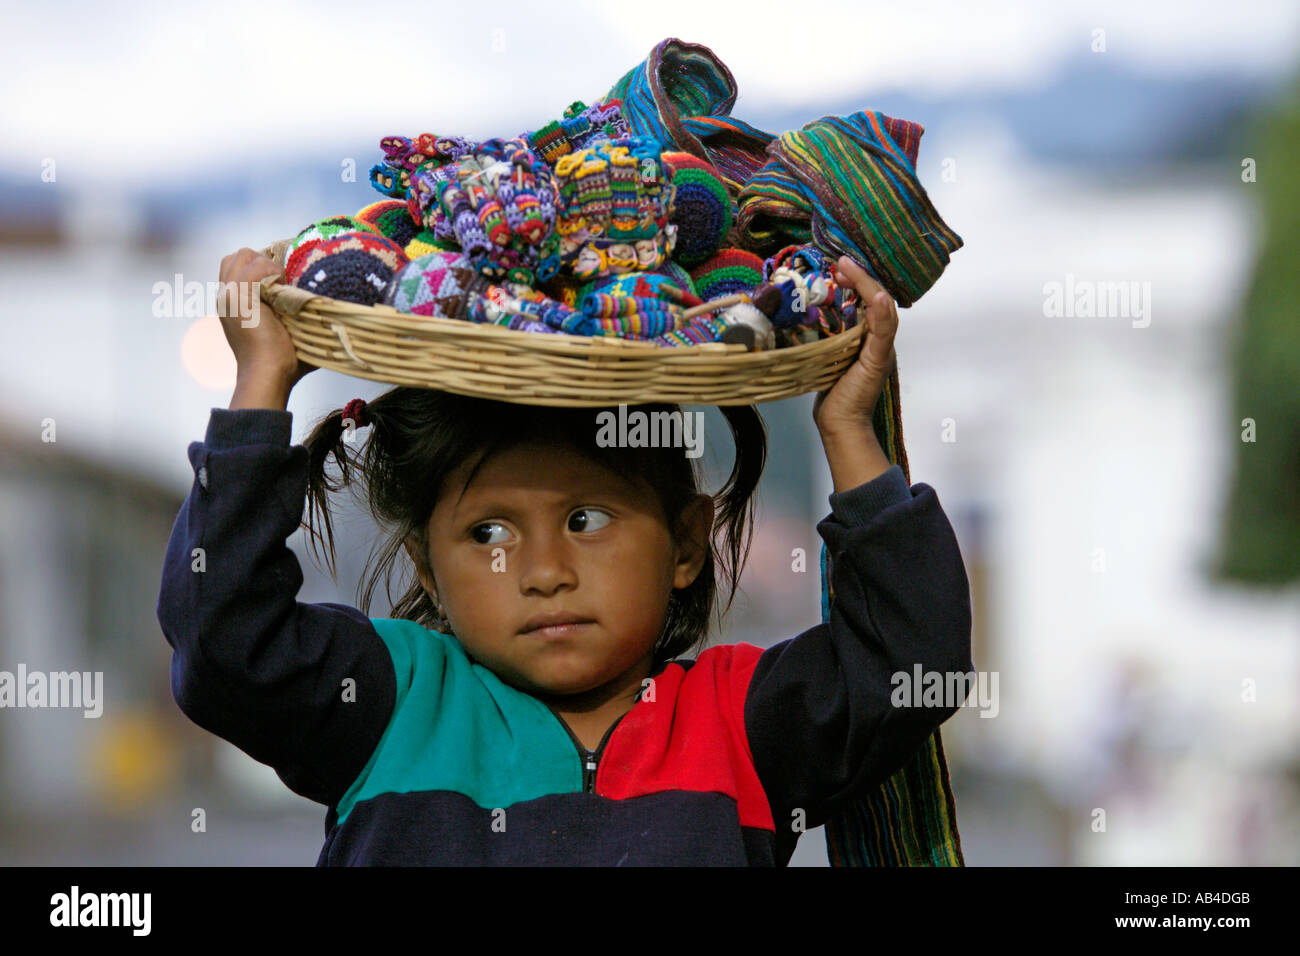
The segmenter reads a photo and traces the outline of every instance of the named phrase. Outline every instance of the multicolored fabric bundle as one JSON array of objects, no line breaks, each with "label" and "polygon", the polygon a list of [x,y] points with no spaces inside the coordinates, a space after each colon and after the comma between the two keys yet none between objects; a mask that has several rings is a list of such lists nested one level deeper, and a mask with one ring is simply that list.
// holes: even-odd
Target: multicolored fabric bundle
[{"label": "multicolored fabric bundle", "polygon": [[605,97],[619,99],[633,132],[658,138],[669,151],[684,151],[707,161],[718,170],[738,206],[737,243],[764,256],[789,243],[815,243],[831,253],[850,255],[878,280],[901,306],[910,306],[933,285],[962,241],[936,213],[914,171],[922,126],[867,110],[845,117],[827,117],[778,137],[728,115],[737,97],[733,76],[708,48],[669,37],[656,46],[648,58],[613,85]]},{"label": "multicolored fabric bundle", "polygon": [[[939,216],[915,176],[913,161],[887,130],[881,113],[862,110],[847,117],[826,117],[778,137],[767,149],[773,159],[742,189],[737,226],[755,249],[767,242],[809,241],[835,255],[845,254],[863,263],[901,306],[910,306],[933,285],[962,241]],[[795,225],[787,234],[785,224]]]},{"label": "multicolored fabric bundle", "polygon": [[565,272],[581,280],[661,267],[673,251],[676,230],[669,223],[673,197],[657,140],[633,136],[600,142],[560,157],[555,165],[554,179],[557,190],[555,228],[560,240],[559,253]]},{"label": "multicolored fabric bundle", "polygon": [[685,323],[685,310],[703,303],[692,293],[684,290],[667,275],[651,272],[637,272],[603,279],[590,284],[580,297],[580,309],[594,320],[595,328],[592,334],[617,336],[634,339],[648,339],[676,329]]},{"label": "multicolored fabric bundle", "polygon": [[[836,867],[964,866],[954,798],[940,730],[936,730],[903,767],[866,796],[852,802],[828,820],[825,830],[829,863]],[[873,429],[891,464],[899,464],[910,487],[912,481],[903,437],[897,366],[886,381],[873,416]],[[822,622],[830,620],[830,604],[835,599],[828,553],[823,541],[820,552]]]}]

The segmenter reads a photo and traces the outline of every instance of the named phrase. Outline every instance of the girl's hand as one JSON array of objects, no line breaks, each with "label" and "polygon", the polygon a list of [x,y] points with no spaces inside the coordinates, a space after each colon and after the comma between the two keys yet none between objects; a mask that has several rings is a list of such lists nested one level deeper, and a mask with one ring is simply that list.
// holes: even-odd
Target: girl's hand
[{"label": "girl's hand", "polygon": [[292,340],[277,315],[260,301],[259,281],[268,276],[281,275],[282,269],[274,261],[248,248],[243,248],[222,259],[219,278],[218,312],[225,336],[238,363],[238,374],[241,381],[252,379],[281,382],[290,388],[316,367],[298,359]]},{"label": "girl's hand", "polygon": [[831,388],[818,394],[813,405],[814,420],[822,435],[855,435],[864,429],[873,436],[872,417],[884,384],[896,361],[894,339],[899,321],[895,303],[882,286],[847,256],[841,256],[837,262],[836,282],[854,287],[858,295],[858,322],[868,325],[858,356]]}]

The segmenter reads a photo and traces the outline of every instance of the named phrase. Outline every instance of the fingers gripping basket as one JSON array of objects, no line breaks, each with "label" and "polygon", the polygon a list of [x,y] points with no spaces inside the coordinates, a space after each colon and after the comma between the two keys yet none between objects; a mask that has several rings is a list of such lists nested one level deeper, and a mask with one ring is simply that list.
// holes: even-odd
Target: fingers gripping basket
[{"label": "fingers gripping basket", "polygon": [[[365,306],[321,296],[268,278],[261,281],[260,299],[284,324],[301,359],[313,365],[390,384],[423,387],[522,404],[591,407],[622,403],[672,402],[685,404],[742,405],[773,401],[829,388],[857,357],[865,327],[860,323],[833,336],[788,348],[751,352],[742,345],[711,343],[672,348],[609,336],[546,335],[460,320],[411,315],[383,305]],[[283,267],[287,239],[261,251]]]}]

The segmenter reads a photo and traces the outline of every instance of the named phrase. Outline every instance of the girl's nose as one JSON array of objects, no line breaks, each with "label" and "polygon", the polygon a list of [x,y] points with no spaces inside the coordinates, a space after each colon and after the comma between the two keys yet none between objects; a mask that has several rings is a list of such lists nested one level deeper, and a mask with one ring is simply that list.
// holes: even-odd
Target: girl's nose
[{"label": "girl's nose", "polygon": [[533,534],[516,553],[516,559],[519,563],[520,592],[550,595],[560,590],[576,588],[577,577],[572,548],[561,535]]}]

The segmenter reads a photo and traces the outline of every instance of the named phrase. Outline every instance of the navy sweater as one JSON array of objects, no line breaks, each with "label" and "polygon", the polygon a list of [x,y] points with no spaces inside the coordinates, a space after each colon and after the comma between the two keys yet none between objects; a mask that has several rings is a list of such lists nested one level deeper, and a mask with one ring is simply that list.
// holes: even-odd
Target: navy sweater
[{"label": "navy sweater", "polygon": [[172,655],[171,680],[176,703],[191,720],[272,767],[291,790],[326,807],[325,840],[317,865],[431,864],[786,865],[799,835],[894,773],[960,705],[892,706],[890,676],[915,669],[946,674],[972,672],[970,591],[957,541],[934,490],[924,483],[909,488],[898,465],[857,488],[830,496],[831,512],[816,527],[828,549],[834,592],[830,620],[765,649],[746,643],[710,647],[694,659],[660,664],[650,688],[589,753],[552,709],[467,657],[455,638],[403,620],[372,619],[345,604],[297,602],[303,571],[285,541],[299,526],[306,497],[307,449],[290,443],[292,415],[286,411],[213,409],[204,441],[188,446],[196,481],[174,524],[164,561],[157,614]]}]

